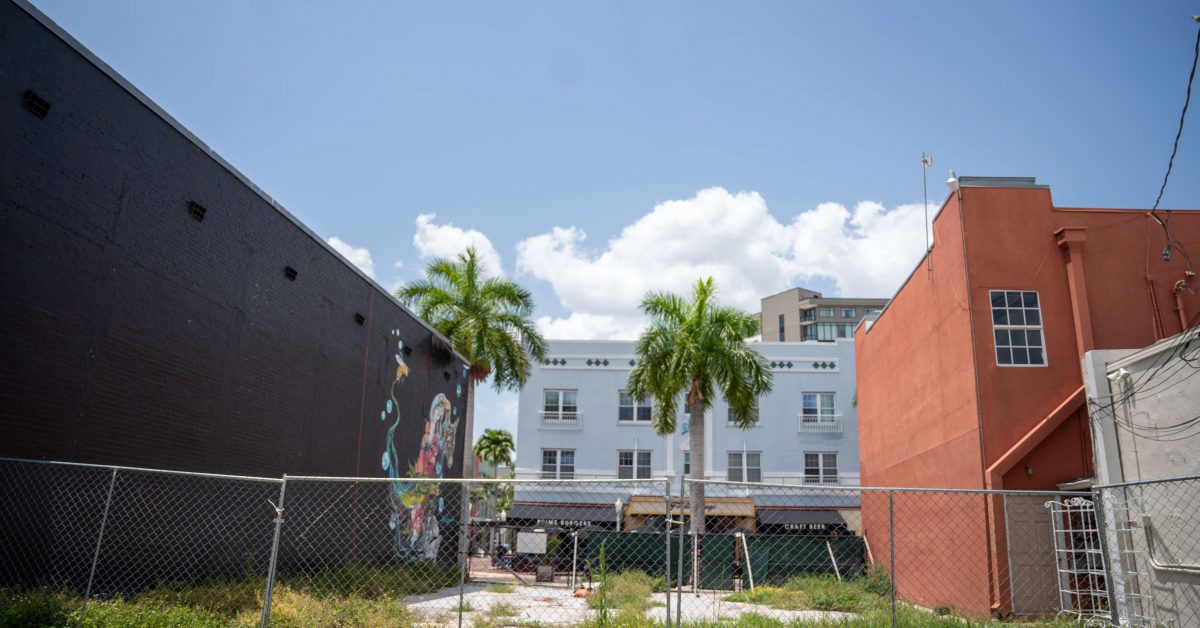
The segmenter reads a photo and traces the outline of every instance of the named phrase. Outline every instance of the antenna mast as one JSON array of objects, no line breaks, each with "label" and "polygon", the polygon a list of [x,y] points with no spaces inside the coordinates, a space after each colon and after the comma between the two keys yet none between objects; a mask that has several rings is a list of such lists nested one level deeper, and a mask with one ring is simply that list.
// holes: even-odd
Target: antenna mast
[{"label": "antenna mast", "polygon": [[926,243],[927,274],[931,276],[932,271],[931,246],[929,233],[930,229],[929,224],[927,186],[927,169],[933,165],[933,158],[931,154],[922,152],[921,164],[923,176],[923,185],[924,213],[925,219],[923,227],[925,233]]}]

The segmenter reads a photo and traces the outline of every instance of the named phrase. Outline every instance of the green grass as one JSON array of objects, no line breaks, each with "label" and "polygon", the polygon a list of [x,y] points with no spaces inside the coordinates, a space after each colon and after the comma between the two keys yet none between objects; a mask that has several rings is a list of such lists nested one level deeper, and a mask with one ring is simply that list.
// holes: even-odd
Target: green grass
[{"label": "green grass", "polygon": [[490,593],[501,594],[509,594],[514,593],[516,589],[515,585],[507,583],[497,583],[489,585],[485,590]]},{"label": "green grass", "polygon": [[654,578],[640,571],[625,571],[614,574],[610,574],[587,600],[588,606],[597,610],[603,605],[620,615],[641,615],[653,606],[651,596],[657,588],[661,589],[662,585],[661,579]]},{"label": "green grass", "polygon": [[[760,605],[783,610],[816,610],[849,613],[849,617],[825,620],[817,624],[810,622],[786,622],[764,615],[747,613],[734,623],[721,623],[746,628],[770,628],[819,625],[851,628],[885,626],[891,626],[890,584],[886,572],[874,572],[862,577],[842,582],[831,576],[800,576],[789,579],[782,587],[757,587],[754,592],[745,591],[726,596],[726,601]],[[902,626],[920,628],[935,627],[944,628],[965,626],[1012,625],[1066,628],[1077,624],[1066,620],[1045,620],[1021,622],[978,621],[950,616],[939,616],[930,611],[899,602],[897,606],[897,623]]]},{"label": "green grass", "polygon": [[[10,589],[0,590],[0,628],[35,626],[131,627],[136,626],[162,627],[257,626],[261,616],[264,580],[256,577],[247,577],[239,580],[165,583],[132,596],[107,600],[92,599],[84,609],[83,601],[74,594],[46,590],[20,591]],[[430,592],[458,584],[459,577],[457,569],[419,564],[377,567],[350,565],[282,579],[275,586],[272,604],[272,624],[276,626],[408,626],[418,620],[402,601],[404,596]]]}]

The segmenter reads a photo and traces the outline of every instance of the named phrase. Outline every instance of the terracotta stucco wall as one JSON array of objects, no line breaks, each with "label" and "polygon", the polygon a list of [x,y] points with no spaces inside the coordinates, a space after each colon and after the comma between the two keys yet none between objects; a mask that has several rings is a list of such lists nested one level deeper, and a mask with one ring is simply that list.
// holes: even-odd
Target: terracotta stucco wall
[{"label": "terracotta stucco wall", "polygon": [[[869,331],[861,325],[855,337],[863,485],[980,488],[983,482],[966,277],[964,269],[958,198],[950,197],[934,221],[933,273],[923,261]],[[897,493],[895,497],[896,585],[901,598],[930,606],[952,605],[957,612],[982,617],[990,613],[990,566],[985,504],[982,497],[940,493]],[[862,511],[864,529],[878,564],[886,565],[889,552],[889,513],[886,493],[870,493],[863,496]]]}]

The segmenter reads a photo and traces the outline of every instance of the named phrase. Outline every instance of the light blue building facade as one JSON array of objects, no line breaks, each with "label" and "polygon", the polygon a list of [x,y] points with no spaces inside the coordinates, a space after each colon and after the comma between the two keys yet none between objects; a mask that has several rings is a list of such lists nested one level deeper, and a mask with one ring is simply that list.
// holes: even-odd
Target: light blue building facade
[{"label": "light blue building facade", "polygon": [[[624,394],[629,373],[636,362],[633,341],[580,341],[550,340],[548,360],[536,366],[519,397],[516,472],[518,478],[677,478],[689,470],[689,420],[681,405],[678,433],[659,437],[651,425],[649,402],[639,404]],[[760,399],[757,425],[743,430],[732,424],[728,405],[722,398],[714,401],[706,416],[704,476],[709,479],[790,484],[855,485],[859,483],[859,466],[853,339],[839,339],[832,342],[754,343],[774,374],[774,391]]]}]

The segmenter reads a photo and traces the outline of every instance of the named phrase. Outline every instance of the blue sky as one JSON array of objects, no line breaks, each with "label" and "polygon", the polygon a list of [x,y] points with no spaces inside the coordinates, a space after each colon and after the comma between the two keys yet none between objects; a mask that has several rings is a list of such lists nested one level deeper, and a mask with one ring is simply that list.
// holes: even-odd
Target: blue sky
[{"label": "blue sky", "polygon": [[[969,175],[1036,175],[1062,206],[1150,207],[1157,193],[1176,128],[1196,30],[1194,2],[1092,3],[696,2],[496,3],[105,0],[35,0],[35,4],[326,239],[336,236],[342,249],[389,287],[416,276],[427,259],[475,242],[502,272],[531,287],[550,336],[628,337],[637,330],[636,300],[646,288],[680,289],[700,274],[715,274],[730,301],[751,309],[757,297],[797,284],[855,296],[889,296],[923,250],[920,153],[931,151],[930,198],[940,203],[948,167]],[[1163,207],[1200,208],[1200,140],[1193,110]],[[483,395],[478,409],[479,425],[515,428],[515,396]]]}]

